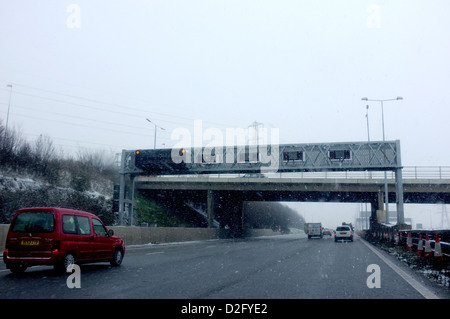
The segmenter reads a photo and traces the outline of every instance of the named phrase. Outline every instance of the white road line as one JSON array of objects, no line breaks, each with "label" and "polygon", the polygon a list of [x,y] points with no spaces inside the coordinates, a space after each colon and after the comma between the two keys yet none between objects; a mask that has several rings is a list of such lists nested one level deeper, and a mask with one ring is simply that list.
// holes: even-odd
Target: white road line
[{"label": "white road line", "polygon": [[367,243],[363,240],[359,240],[363,243],[379,257],[392,269],[399,275],[415,289],[425,298],[428,299],[441,299],[427,288],[408,274],[390,261],[377,250],[368,243]]},{"label": "white road line", "polygon": [[158,252],[154,252],[146,253],[146,255],[162,254],[164,253],[164,251],[160,251]]}]

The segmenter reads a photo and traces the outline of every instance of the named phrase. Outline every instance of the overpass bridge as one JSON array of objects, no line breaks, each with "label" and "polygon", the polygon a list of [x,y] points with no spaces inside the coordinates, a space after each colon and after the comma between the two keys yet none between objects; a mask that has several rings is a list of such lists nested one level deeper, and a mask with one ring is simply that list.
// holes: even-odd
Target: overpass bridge
[{"label": "overpass bridge", "polygon": [[[371,222],[376,222],[379,212],[383,206],[383,197],[384,179],[382,174],[350,174],[346,172],[339,174],[295,174],[295,176],[284,174],[267,174],[264,178],[226,175],[218,176],[163,176],[159,177],[139,176],[135,178],[135,189],[155,198],[162,197],[170,197],[182,200],[208,203],[204,207],[207,214],[207,219],[210,226],[214,223],[217,207],[233,210],[242,206],[243,201],[284,201],[319,202],[348,202],[359,203],[366,202],[371,204]],[[404,203],[445,203],[450,204],[450,167],[407,167],[408,177],[403,180],[404,196]],[[394,203],[396,198],[395,187],[395,179],[388,176],[389,201]],[[426,171],[432,173],[428,178],[424,178]],[[436,178],[439,171],[441,169],[441,178]],[[243,214],[238,211],[234,214]]]},{"label": "overpass bridge", "polygon": [[134,191],[138,190],[150,196],[203,201],[207,212],[208,225],[212,228],[215,217],[223,219],[226,214],[235,216],[234,222],[238,223],[242,216],[242,209],[244,201],[314,201],[367,202],[372,204],[372,223],[377,221],[377,211],[381,210],[386,199],[397,204],[397,224],[404,224],[403,203],[428,202],[450,203],[450,173],[447,168],[408,168],[405,172],[408,178],[403,180],[399,141],[379,142],[326,143],[316,144],[296,144],[271,146],[206,148],[185,148],[166,150],[123,150],[120,173],[119,215],[123,220],[128,216],[128,224],[133,215]]},{"label": "overpass bridge", "polygon": [[[254,197],[248,196],[249,200],[254,200],[305,201],[319,199],[328,199],[332,201],[338,201],[342,198],[347,198],[349,202],[363,202],[372,199],[376,193],[378,199],[380,191],[384,189],[384,179],[380,172],[353,174],[349,172],[333,173],[269,174],[258,176],[237,175],[225,174],[220,175],[170,176],[151,176],[141,175],[136,177],[134,181],[136,190],[159,190],[226,191],[241,191],[249,194],[254,193]],[[404,167],[403,169],[408,175],[403,180],[404,203],[445,203],[450,204],[450,166],[448,167]],[[395,177],[387,175],[389,201],[394,203],[396,195]],[[295,195],[303,192],[302,196]]]}]

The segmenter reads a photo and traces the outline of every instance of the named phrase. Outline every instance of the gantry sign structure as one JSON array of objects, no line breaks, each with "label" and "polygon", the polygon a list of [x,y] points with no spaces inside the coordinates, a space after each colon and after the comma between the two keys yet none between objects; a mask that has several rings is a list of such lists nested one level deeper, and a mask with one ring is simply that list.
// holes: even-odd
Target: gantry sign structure
[{"label": "gantry sign structure", "polygon": [[279,172],[358,171],[393,171],[395,175],[397,215],[398,224],[404,224],[403,193],[403,188],[400,141],[369,142],[351,142],[307,144],[255,145],[237,146],[213,146],[198,148],[182,148],[143,150],[122,150],[120,173],[119,214],[131,214],[134,201],[134,177],[141,175],[154,175],[221,174],[245,174]]}]

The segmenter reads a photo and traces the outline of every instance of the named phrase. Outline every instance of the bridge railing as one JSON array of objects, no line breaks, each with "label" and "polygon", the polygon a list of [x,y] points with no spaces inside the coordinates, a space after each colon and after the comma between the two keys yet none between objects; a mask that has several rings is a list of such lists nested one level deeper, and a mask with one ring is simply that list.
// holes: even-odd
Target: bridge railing
[{"label": "bridge railing", "polygon": [[[336,179],[384,179],[384,171],[323,171],[321,172],[303,172],[287,173],[251,174],[204,174],[180,175],[154,176],[155,178],[166,177],[179,177],[196,179],[197,178],[206,178],[210,177],[215,178],[287,178]],[[402,171],[403,179],[416,180],[450,180],[450,166],[405,166]],[[392,170],[386,172],[388,179],[395,179],[395,174]]]},{"label": "bridge railing", "polygon": [[[384,179],[384,171],[325,171],[323,172],[311,172],[285,173],[267,174],[267,177],[307,178],[338,179]],[[402,171],[403,179],[450,179],[450,166],[405,166]],[[391,171],[386,172],[388,179],[395,179],[395,173]]]},{"label": "bridge railing", "polygon": [[403,178],[414,179],[450,179],[450,166],[443,166],[431,167],[433,166],[427,167],[409,166],[403,168]]}]

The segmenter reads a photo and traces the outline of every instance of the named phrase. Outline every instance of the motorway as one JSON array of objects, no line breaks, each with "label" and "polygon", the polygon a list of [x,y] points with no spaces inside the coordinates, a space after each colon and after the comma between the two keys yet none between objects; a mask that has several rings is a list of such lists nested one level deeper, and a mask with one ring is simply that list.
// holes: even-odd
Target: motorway
[{"label": "motorway", "polygon": [[[68,288],[67,281],[69,274],[58,274],[50,267],[31,267],[23,275],[13,275],[0,261],[0,299],[40,298],[51,299],[82,298],[95,299],[103,298],[196,299],[249,299],[333,299],[337,298],[364,299],[380,298],[384,299],[449,298],[448,291],[432,283],[426,278],[414,272],[387,253],[369,248],[369,244],[357,236],[353,242],[336,242],[330,237],[309,240],[302,234],[293,234],[235,240],[226,239],[196,242],[148,245],[128,247],[122,265],[116,269],[105,263],[81,265],[80,288]],[[368,272],[368,265],[379,265],[379,271]],[[369,288],[367,281],[372,274],[371,283],[379,283],[379,287]]]}]

